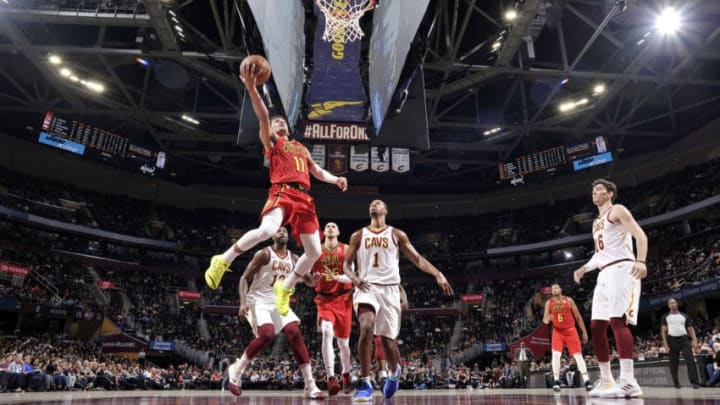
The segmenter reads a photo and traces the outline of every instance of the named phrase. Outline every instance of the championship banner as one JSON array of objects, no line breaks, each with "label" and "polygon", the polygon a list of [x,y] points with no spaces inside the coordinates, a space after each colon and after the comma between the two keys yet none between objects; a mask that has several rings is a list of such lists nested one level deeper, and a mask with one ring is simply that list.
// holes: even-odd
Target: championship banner
[{"label": "championship banner", "polygon": [[[360,64],[362,48],[362,41],[358,40],[351,42],[345,43],[339,38],[332,41],[326,41],[321,38],[325,27],[325,16],[315,4],[313,10],[318,19],[313,45],[314,49],[313,53],[314,63],[311,80],[305,96],[305,103],[308,108],[307,119],[315,121],[354,122],[365,122],[366,108],[368,100],[362,80]],[[347,2],[360,4],[363,0],[344,0]]]},{"label": "championship banner", "polygon": [[178,298],[182,299],[187,300],[199,301],[201,298],[201,293],[197,291],[185,290],[178,290],[177,293]]},{"label": "championship banner", "polygon": [[340,176],[346,174],[348,170],[348,147],[345,145],[328,145],[328,168],[329,172],[336,176]]},{"label": "championship banner", "polygon": [[385,148],[371,147],[371,170],[378,172],[387,172],[390,168],[390,162],[388,156],[389,149]]},{"label": "championship banner", "polygon": [[98,283],[99,288],[104,289],[114,289],[115,287],[115,283],[111,281],[100,280]]},{"label": "championship banner", "polygon": [[303,132],[303,139],[310,141],[352,142],[369,142],[370,138],[367,132],[367,125],[362,123],[341,123],[319,122],[307,122]]},{"label": "championship banner", "polygon": [[407,173],[410,169],[410,150],[407,148],[391,148],[391,158],[392,170],[398,173]]},{"label": "championship banner", "polygon": [[543,359],[546,352],[551,351],[550,336],[549,328],[547,324],[542,323],[530,334],[514,342],[510,346],[510,353],[515,357],[516,350],[520,348],[520,343],[524,342],[526,347],[539,359]]},{"label": "championship banner", "polygon": [[311,158],[315,161],[318,166],[324,169],[326,165],[326,152],[325,145],[314,145],[310,151]]},{"label": "championship banner", "polygon": [[361,172],[367,170],[369,167],[369,156],[366,148],[362,148],[366,150],[365,152],[360,152],[356,146],[351,146],[350,153],[350,168],[355,171]]},{"label": "championship banner", "polygon": [[9,263],[0,263],[0,273],[11,274],[9,275],[16,276],[27,277],[29,273],[30,269],[29,267],[11,264]]}]

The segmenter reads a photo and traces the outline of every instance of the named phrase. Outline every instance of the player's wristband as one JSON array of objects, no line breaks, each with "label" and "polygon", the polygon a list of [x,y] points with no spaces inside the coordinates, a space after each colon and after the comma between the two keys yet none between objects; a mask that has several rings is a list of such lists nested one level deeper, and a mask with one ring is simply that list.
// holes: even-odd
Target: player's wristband
[{"label": "player's wristband", "polygon": [[646,264],[646,261],[641,260],[637,260],[634,262],[639,263]]}]

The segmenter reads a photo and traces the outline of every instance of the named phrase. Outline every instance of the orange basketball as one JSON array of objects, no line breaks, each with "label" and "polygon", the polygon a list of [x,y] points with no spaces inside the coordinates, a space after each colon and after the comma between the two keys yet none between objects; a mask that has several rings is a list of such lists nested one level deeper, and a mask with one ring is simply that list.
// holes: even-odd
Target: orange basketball
[{"label": "orange basketball", "polygon": [[271,67],[268,61],[261,55],[254,54],[248,56],[242,60],[240,68],[241,72],[245,65],[252,64],[256,66],[255,68],[258,73],[257,76],[257,84],[259,85],[263,84],[269,80],[271,73]]}]

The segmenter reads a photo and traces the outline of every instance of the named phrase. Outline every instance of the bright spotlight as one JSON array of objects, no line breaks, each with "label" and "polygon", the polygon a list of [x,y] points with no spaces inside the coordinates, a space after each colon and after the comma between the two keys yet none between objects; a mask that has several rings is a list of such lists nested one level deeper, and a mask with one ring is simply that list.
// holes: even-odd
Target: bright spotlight
[{"label": "bright spotlight", "polygon": [[70,69],[66,68],[61,68],[59,72],[60,72],[61,76],[66,77],[68,77],[72,75],[72,71]]},{"label": "bright spotlight", "polygon": [[518,15],[516,10],[514,9],[510,9],[505,12],[504,17],[506,21],[514,21],[517,17]]},{"label": "bright spotlight", "polygon": [[604,84],[596,84],[593,89],[593,93],[594,95],[598,95],[603,93],[605,92],[605,88]]},{"label": "bright spotlight", "polygon": [[567,112],[572,110],[575,109],[576,106],[574,102],[565,102],[559,105],[559,110],[562,112]]},{"label": "bright spotlight", "polygon": [[56,55],[50,55],[49,58],[49,62],[54,65],[58,65],[63,62],[62,61],[60,57]]},{"label": "bright spotlight", "polygon": [[675,9],[671,8],[665,8],[662,12],[656,19],[656,28],[661,32],[665,34],[672,34],[678,30],[680,26],[681,21],[679,13]]}]

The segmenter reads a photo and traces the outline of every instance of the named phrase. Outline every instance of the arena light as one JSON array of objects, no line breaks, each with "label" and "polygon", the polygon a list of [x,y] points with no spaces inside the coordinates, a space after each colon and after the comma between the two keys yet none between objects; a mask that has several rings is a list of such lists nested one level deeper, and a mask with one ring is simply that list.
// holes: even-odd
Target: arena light
[{"label": "arena light", "polygon": [[80,83],[83,85],[87,88],[95,92],[100,93],[104,92],[105,88],[103,84],[94,81],[90,81],[80,80]]},{"label": "arena light", "polygon": [[181,32],[183,32],[184,31],[182,27],[178,24],[176,24],[175,27],[176,31]]},{"label": "arena light", "polygon": [[605,92],[605,85],[601,83],[602,84],[596,84],[593,88],[593,95],[599,95]]},{"label": "arena light", "polygon": [[561,103],[558,108],[559,108],[560,112],[568,112],[574,110],[576,106],[574,102],[563,102],[565,103]]},{"label": "arena light", "polygon": [[657,17],[655,26],[661,33],[666,34],[672,34],[676,32],[680,27],[681,23],[681,19],[680,15],[674,8],[668,7],[662,11],[660,15]]},{"label": "arena light", "polygon": [[147,67],[148,66],[151,64],[149,60],[140,57],[136,57],[135,60],[140,64]]},{"label": "arena light", "polygon": [[506,21],[513,21],[517,19],[518,15],[517,11],[514,9],[510,9],[505,12],[504,17]]},{"label": "arena light", "polygon": [[500,40],[495,41],[492,46],[492,51],[496,51],[500,48],[502,44]]},{"label": "arena light", "polygon": [[176,13],[172,10],[168,10],[168,12],[171,16],[176,17]]},{"label": "arena light", "polygon": [[59,56],[51,54],[48,59],[50,63],[54,65],[58,65],[62,63],[62,59]]},{"label": "arena light", "polygon": [[61,68],[59,72],[61,76],[65,77],[69,77],[72,75],[72,71],[70,69],[66,68]]},{"label": "arena light", "polygon": [[199,120],[196,119],[188,115],[184,114],[180,117],[185,121],[191,123],[195,125],[199,125],[200,124]]},{"label": "arena light", "polygon": [[485,136],[488,136],[496,133],[502,130],[502,128],[500,127],[497,127],[490,129],[483,132],[484,137]]}]

